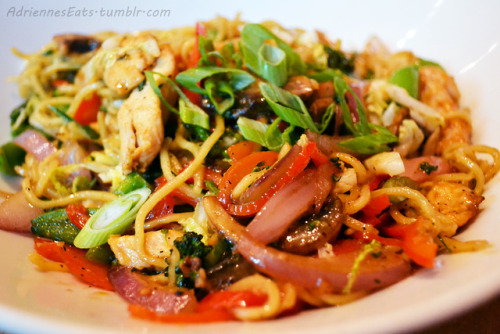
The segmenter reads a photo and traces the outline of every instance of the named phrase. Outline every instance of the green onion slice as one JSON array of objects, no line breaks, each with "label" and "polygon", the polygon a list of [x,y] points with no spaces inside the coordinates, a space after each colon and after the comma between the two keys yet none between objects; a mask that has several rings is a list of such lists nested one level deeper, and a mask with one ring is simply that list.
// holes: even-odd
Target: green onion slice
[{"label": "green onion slice", "polygon": [[259,65],[259,56],[258,54],[262,45],[268,41],[274,41],[277,47],[283,51],[286,55],[286,59],[287,75],[292,76],[290,75],[303,74],[306,70],[306,66],[300,56],[295,52],[291,46],[279,38],[266,28],[259,24],[246,24],[241,33],[241,38],[242,40],[240,45],[246,65],[254,72],[262,76]]},{"label": "green onion slice", "polygon": [[95,140],[99,139],[99,134],[89,126],[87,125],[82,125],[76,121],[70,116],[68,115],[63,111],[57,108],[50,105],[48,105],[48,108],[60,117],[67,122],[74,122],[90,139]]},{"label": "green onion slice", "polygon": [[264,43],[260,48],[258,52],[258,61],[259,73],[263,78],[272,83],[280,87],[286,84],[288,78],[287,75],[287,68],[286,55],[284,51],[276,47],[274,47],[268,44]]},{"label": "green onion slice", "polygon": [[200,108],[193,103],[189,103],[181,99],[179,100],[179,104],[180,118],[183,123],[195,125],[200,127],[204,129],[210,129],[209,116]]},{"label": "green onion slice", "polygon": [[108,240],[109,236],[113,234],[121,234],[125,232],[134,220],[140,208],[148,198],[151,192],[149,188],[145,187],[134,191],[122,196],[100,208],[95,214],[90,217],[83,229],[79,232],[74,241],[75,246],[82,249],[86,249],[99,246],[105,244]]},{"label": "green onion slice", "polygon": [[297,96],[273,84],[269,83],[261,82],[259,86],[261,93],[275,113],[279,117],[290,124],[296,126],[313,131],[314,132],[319,133],[320,131],[309,113],[302,100]]},{"label": "green onion slice", "polygon": [[284,137],[277,127],[280,121],[280,118],[278,118],[270,125],[251,119],[244,117],[239,117],[237,124],[245,139],[255,142],[273,151],[279,151],[284,143],[285,142]]}]

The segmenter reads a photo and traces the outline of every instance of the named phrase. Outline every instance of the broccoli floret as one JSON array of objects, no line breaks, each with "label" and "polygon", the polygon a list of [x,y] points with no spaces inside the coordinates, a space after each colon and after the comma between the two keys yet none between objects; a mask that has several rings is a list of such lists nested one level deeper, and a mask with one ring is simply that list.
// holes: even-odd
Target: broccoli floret
[{"label": "broccoli floret", "polygon": [[197,257],[202,258],[208,254],[211,251],[212,247],[206,245],[201,241],[202,235],[192,232],[187,232],[180,241],[177,240],[173,242],[175,246],[178,250],[182,259],[186,257]]}]

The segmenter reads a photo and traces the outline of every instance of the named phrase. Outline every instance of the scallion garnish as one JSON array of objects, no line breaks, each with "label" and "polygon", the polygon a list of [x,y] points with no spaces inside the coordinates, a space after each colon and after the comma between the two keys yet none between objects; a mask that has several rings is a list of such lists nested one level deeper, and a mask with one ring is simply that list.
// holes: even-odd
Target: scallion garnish
[{"label": "scallion garnish", "polygon": [[260,91],[277,116],[290,124],[319,133],[320,132],[317,126],[314,122],[303,102],[299,97],[273,84],[262,82],[259,85]]},{"label": "scallion garnish", "polygon": [[240,48],[242,51],[245,63],[249,69],[260,76],[269,80],[266,76],[268,71],[262,62],[262,57],[263,53],[272,52],[276,53],[271,57],[277,60],[281,57],[280,53],[272,49],[261,50],[263,45],[270,41],[276,45],[272,46],[283,51],[286,57],[286,72],[287,76],[301,74],[305,73],[306,65],[298,54],[286,43],[260,24],[246,24],[241,33],[241,41]]},{"label": "scallion garnish", "polygon": [[207,78],[220,75],[227,75],[227,83],[235,90],[241,90],[252,84],[255,80],[251,74],[243,70],[232,68],[227,68],[211,66],[207,66],[203,67],[197,67],[189,69],[178,74],[175,79],[179,84],[193,92],[200,94],[207,94],[204,88],[198,86],[198,83]]},{"label": "scallion garnish", "polygon": [[[398,142],[398,138],[391,131],[384,127],[373,124],[368,122],[364,108],[359,98],[344,80],[340,76],[336,76],[334,80],[335,91],[339,98],[339,102],[342,112],[342,118],[345,125],[354,136],[354,138],[339,143],[340,146],[361,154],[374,154],[391,150],[386,144]],[[350,92],[356,103],[356,109],[358,121],[354,124],[350,109],[345,101],[347,92]]]},{"label": "scallion garnish", "polygon": [[[144,71],[146,79],[157,96],[167,109],[178,115],[183,123],[199,126],[205,129],[209,129],[209,116],[199,107],[190,101],[178,86],[171,79],[160,73],[149,71]],[[154,75],[158,75],[168,83],[170,84],[173,89],[177,92],[180,97],[179,102],[179,110],[170,105],[163,96],[159,87],[154,79]]]},{"label": "scallion garnish", "polygon": [[286,84],[288,78],[287,74],[286,59],[286,55],[284,51],[276,47],[274,47],[268,44],[264,43],[260,48],[258,52],[258,59],[259,75],[266,80],[280,87]]},{"label": "scallion garnish", "polygon": [[288,133],[293,130],[293,126],[289,127],[282,135],[277,126],[281,120],[278,118],[270,125],[254,120],[244,117],[239,117],[237,124],[245,139],[255,142],[273,151],[279,151],[284,143],[289,141],[288,137]]},{"label": "scallion garnish", "polygon": [[115,234],[121,234],[125,232],[134,220],[140,208],[147,199],[151,192],[149,188],[145,187],[126,194],[107,204],[102,207],[88,220],[83,229],[79,232],[74,241],[75,246],[82,249],[86,249],[98,246],[106,243],[110,235]]},{"label": "scallion garnish", "polygon": [[81,125],[70,116],[68,115],[63,111],[50,105],[49,104],[48,108],[60,117],[67,122],[74,122],[79,128],[83,130],[83,131],[89,138],[94,140],[99,139],[99,134],[89,126],[87,125]]}]

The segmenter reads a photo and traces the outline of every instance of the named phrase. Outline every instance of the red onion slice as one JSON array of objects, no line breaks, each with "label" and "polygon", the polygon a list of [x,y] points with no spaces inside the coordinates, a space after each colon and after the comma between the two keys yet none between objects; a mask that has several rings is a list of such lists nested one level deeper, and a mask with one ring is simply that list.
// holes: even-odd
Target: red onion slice
[{"label": "red onion slice", "polygon": [[194,312],[197,306],[197,302],[192,290],[187,290],[182,293],[176,289],[170,289],[167,287],[149,282],[139,274],[132,272],[129,268],[122,266],[115,266],[110,269],[108,275],[109,279],[118,294],[123,298],[130,303],[139,305],[159,314],[169,314],[190,313]]},{"label": "red onion slice", "polygon": [[310,210],[314,203],[315,197],[315,191],[316,171],[309,169],[299,174],[296,178],[281,189],[272,197],[268,201],[247,227],[248,234],[255,239],[265,244],[275,241],[288,230],[287,229],[294,221],[302,216]]},{"label": "red onion slice", "polygon": [[39,161],[42,161],[44,158],[53,153],[57,150],[55,146],[38,132],[33,130],[27,130],[20,135],[14,139],[14,143],[18,145],[31,154]]},{"label": "red onion slice", "polygon": [[334,168],[332,164],[328,163],[322,165],[316,169],[306,169],[294,179],[277,192],[264,206],[250,223],[247,227],[247,231],[252,238],[265,244],[276,241],[283,235],[293,222],[312,211],[319,212],[322,206],[333,186],[332,176]]},{"label": "red onion slice", "polygon": [[[404,161],[405,171],[404,173],[400,174],[400,176],[405,176],[411,179],[416,182],[422,182],[427,181],[438,175],[450,173],[452,169],[448,162],[441,157],[433,156],[425,156],[409,159]],[[437,167],[437,169],[429,173],[424,172],[420,167],[422,163],[428,163],[430,166]]]},{"label": "red onion slice", "polygon": [[0,229],[9,231],[22,232],[30,232],[31,228],[31,220],[43,214],[43,210],[32,205],[27,201],[23,192],[19,190],[19,192],[10,196],[0,204]]},{"label": "red onion slice", "polygon": [[[332,292],[340,293],[346,285],[356,256],[356,252],[337,255],[329,258],[317,258],[290,254],[264,245],[254,239],[246,232],[245,228],[236,222],[223,208],[215,197],[209,196],[203,199],[203,203],[210,221],[216,228],[235,243],[238,251],[244,258],[252,263],[260,271],[278,280],[283,280],[307,288],[324,288]],[[411,271],[411,266],[401,255],[384,251],[380,257],[368,257],[361,263],[359,272],[353,285],[351,291],[363,291],[381,288],[401,280],[409,275]]]}]

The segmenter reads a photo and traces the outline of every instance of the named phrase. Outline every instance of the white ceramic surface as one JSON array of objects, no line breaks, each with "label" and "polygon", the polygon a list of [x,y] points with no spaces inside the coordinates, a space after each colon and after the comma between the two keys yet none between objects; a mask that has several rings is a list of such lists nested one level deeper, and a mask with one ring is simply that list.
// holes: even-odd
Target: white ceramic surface
[{"label": "white ceramic surface", "polygon": [[[500,3],[493,1],[386,1],[259,1],[125,1],[119,2],[85,1],[11,1],[0,3],[0,102],[0,137],[2,142],[8,140],[8,114],[20,102],[15,85],[5,83],[3,79],[19,72],[23,64],[10,53],[11,46],[25,52],[33,52],[43,46],[55,33],[72,32],[88,33],[103,30],[131,31],[152,28],[167,29],[209,19],[218,14],[231,17],[240,12],[244,20],[256,22],[272,18],[288,27],[323,30],[332,38],[341,38],[346,48],[361,49],[370,36],[377,35],[393,50],[410,49],[421,57],[438,61],[455,77],[463,95],[462,103],[472,108],[475,142],[500,147],[498,91],[500,93],[500,20],[496,17],[500,11]],[[171,326],[132,319],[127,313],[125,304],[115,295],[81,284],[67,274],[37,272],[26,258],[33,248],[31,238],[0,231],[0,331],[50,333],[160,333],[191,333],[203,329],[204,333],[232,332],[237,333],[313,332],[318,333],[388,333],[414,330],[442,320],[475,305],[500,292],[500,179],[498,175],[488,186],[481,213],[476,222],[459,236],[463,239],[487,239],[494,247],[484,252],[439,257],[440,266],[431,270],[421,270],[415,275],[389,288],[347,306],[305,312],[294,317],[259,323],[231,323],[197,326]],[[145,10],[141,15],[125,17],[102,17],[99,10],[126,9]],[[36,9],[66,10],[64,17],[40,17],[35,14]],[[156,10],[169,9],[169,17],[147,17],[148,9]],[[0,187],[14,189],[17,183],[14,179],[2,178]],[[83,9],[96,11],[84,18]]]}]

